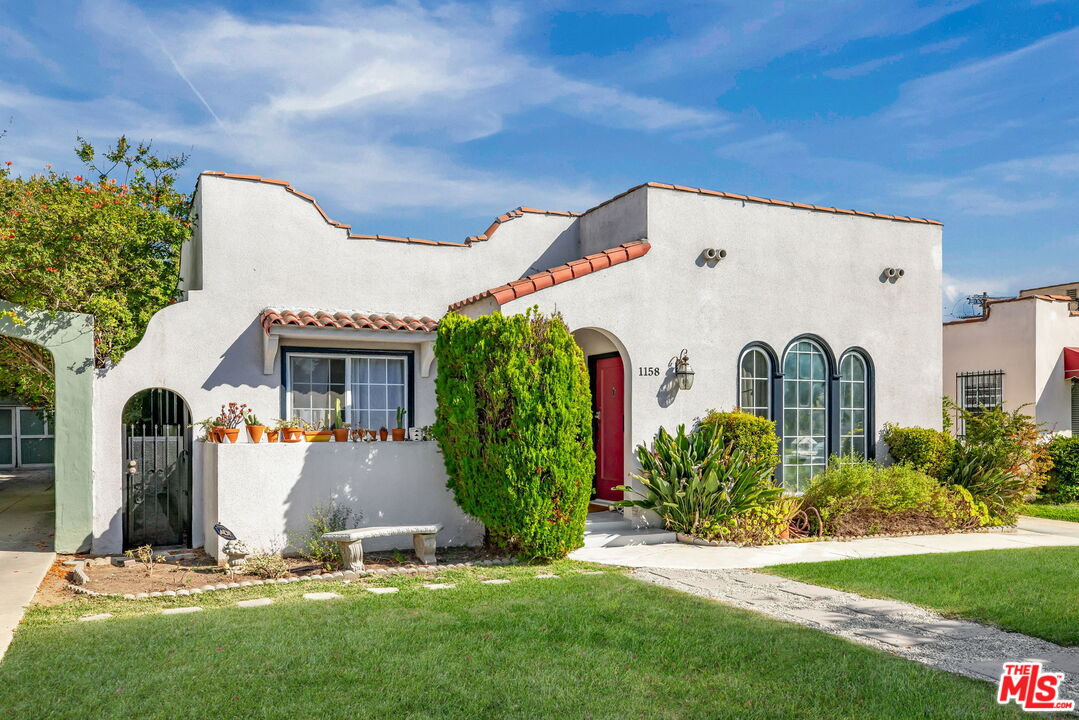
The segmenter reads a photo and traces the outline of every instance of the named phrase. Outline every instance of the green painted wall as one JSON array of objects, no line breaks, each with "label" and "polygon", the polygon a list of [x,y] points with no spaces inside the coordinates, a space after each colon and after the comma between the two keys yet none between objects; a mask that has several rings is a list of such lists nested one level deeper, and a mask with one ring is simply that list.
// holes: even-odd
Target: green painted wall
[{"label": "green painted wall", "polygon": [[[42,346],[51,352],[54,363],[56,391],[55,426],[55,551],[60,552],[76,552],[89,548],[92,534],[92,413],[94,369],[93,362],[93,318],[86,314],[33,312],[0,300],[0,334],[26,340]],[[9,313],[13,313],[22,322],[16,322]]]}]

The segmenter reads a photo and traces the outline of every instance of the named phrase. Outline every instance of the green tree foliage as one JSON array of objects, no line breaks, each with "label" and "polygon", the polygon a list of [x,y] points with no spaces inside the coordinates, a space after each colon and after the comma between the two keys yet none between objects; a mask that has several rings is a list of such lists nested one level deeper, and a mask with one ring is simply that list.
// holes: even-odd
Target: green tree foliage
[{"label": "green tree foliage", "polygon": [[779,439],[775,431],[775,421],[738,410],[727,412],[712,410],[699,422],[699,427],[714,427],[725,440],[725,457],[729,458],[734,451],[742,451],[749,463],[764,463],[774,470],[780,461],[778,450]]},{"label": "green tree foliage", "polygon": [[928,428],[914,427],[901,427],[891,424],[885,424],[881,437],[888,446],[891,456],[897,463],[906,465],[939,480],[946,477],[950,469],[956,441],[949,433]]},{"label": "green tree foliage", "polygon": [[526,315],[503,316],[498,313],[473,320],[457,314],[448,314],[440,323],[435,351],[438,362],[436,389],[438,404],[434,434],[440,445],[449,479],[448,484],[462,510],[485,523],[490,543],[536,557],[558,557],[581,545],[594,468],[589,380],[583,356],[562,320],[530,310]]},{"label": "green tree foliage", "polygon": [[1046,485],[1044,491],[1045,496],[1055,502],[1064,503],[1079,501],[1079,436],[1056,436],[1047,444],[1046,449],[1052,462],[1052,469],[1049,474],[1049,480]]},{"label": "green tree foliage", "polygon": [[[159,158],[146,143],[132,144],[123,137],[102,154],[80,137],[75,153],[86,166],[86,176],[58,174],[47,165],[43,172],[15,177],[11,161],[0,164],[0,298],[33,310],[80,312],[95,316],[95,362],[99,367],[118,360],[139,341],[151,316],[175,299],[179,276],[179,250],[191,234],[190,197],[175,188],[176,172],[186,163],[186,156]],[[0,395],[11,395],[34,407],[52,405],[52,365],[47,353],[36,346],[9,338],[0,338]]]}]

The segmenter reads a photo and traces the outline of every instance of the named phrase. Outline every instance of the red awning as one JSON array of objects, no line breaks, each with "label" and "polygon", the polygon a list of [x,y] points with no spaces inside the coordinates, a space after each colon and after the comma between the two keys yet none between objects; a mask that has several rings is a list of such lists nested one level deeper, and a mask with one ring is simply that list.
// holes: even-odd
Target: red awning
[{"label": "red awning", "polygon": [[1071,347],[1064,347],[1064,373],[1065,379],[1073,378],[1074,379],[1079,379],[1079,348]]}]

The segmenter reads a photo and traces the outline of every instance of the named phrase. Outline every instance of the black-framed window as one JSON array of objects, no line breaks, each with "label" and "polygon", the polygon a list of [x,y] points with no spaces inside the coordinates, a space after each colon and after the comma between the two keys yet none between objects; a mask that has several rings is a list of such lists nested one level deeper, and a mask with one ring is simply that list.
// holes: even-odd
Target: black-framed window
[{"label": "black-framed window", "polygon": [[804,491],[810,480],[827,466],[829,454],[830,427],[829,414],[833,405],[829,400],[829,362],[822,347],[811,339],[800,339],[791,345],[784,354],[782,380],[783,415],[782,420],[782,477],[784,486],[795,493]]},{"label": "black-framed window", "polygon": [[870,373],[865,359],[859,352],[846,352],[840,362],[839,393],[839,455],[848,458],[865,459],[868,455],[868,446],[871,440],[868,435],[869,401],[871,393]]},{"label": "black-framed window", "polygon": [[771,404],[773,372],[771,359],[765,350],[758,346],[751,346],[742,353],[739,364],[739,407],[744,412],[772,420]]},{"label": "black-framed window", "polygon": [[346,422],[355,428],[396,427],[396,408],[404,408],[408,413],[403,424],[410,426],[414,411],[413,353],[409,351],[361,350],[334,350],[318,348],[287,348],[283,353],[284,417],[298,417],[308,423],[329,426],[339,406]]},{"label": "black-framed window", "polygon": [[[956,399],[960,408],[972,414],[977,414],[987,409],[999,408],[1004,403],[1004,370],[998,370],[962,371],[956,374]],[[957,413],[956,433],[960,436],[965,435],[965,423],[962,413]]]}]

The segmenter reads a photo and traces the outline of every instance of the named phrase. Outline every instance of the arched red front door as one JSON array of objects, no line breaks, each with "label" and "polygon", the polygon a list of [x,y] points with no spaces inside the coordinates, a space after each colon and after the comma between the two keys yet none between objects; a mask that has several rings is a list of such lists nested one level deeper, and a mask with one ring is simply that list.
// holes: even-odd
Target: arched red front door
[{"label": "arched red front door", "polygon": [[624,369],[621,357],[617,354],[592,357],[594,429],[594,441],[596,456],[596,471],[595,480],[596,498],[606,500],[623,500],[623,492],[612,489],[625,483],[624,448],[625,405],[624,390]]}]

